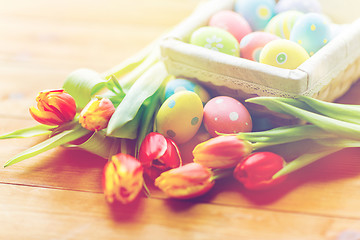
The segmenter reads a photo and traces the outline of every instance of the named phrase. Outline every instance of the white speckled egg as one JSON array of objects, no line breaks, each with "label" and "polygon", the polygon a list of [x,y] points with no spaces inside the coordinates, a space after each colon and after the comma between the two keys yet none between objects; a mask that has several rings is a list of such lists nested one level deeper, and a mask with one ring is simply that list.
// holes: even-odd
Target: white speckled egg
[{"label": "white speckled egg", "polygon": [[250,132],[252,129],[252,120],[250,115],[248,111],[242,103],[235,99],[227,96],[219,96],[214,98],[210,99],[204,108],[204,125],[207,130],[213,137],[217,136],[216,132],[229,134],[233,133],[244,132]]},{"label": "white speckled egg", "polygon": [[209,94],[203,87],[196,83],[187,79],[179,78],[177,78],[170,81],[166,84],[165,91],[165,100],[167,99],[175,93],[182,91],[190,91],[194,92],[199,95],[200,98],[204,105],[210,98]]},{"label": "white speckled egg", "polygon": [[262,63],[273,66],[286,69],[295,69],[299,66],[305,61],[309,58],[309,56],[306,50],[298,44],[292,41],[284,39],[278,39],[280,40],[275,40],[265,45],[265,46],[261,52],[260,57],[260,63]]},{"label": "white speckled egg", "polygon": [[292,10],[293,11],[288,11],[280,13],[272,18],[268,24],[265,29],[265,31],[273,34],[285,39],[289,39],[290,38],[290,34],[293,27],[297,20],[305,14],[303,13],[298,11]]},{"label": "white speckled egg", "polygon": [[316,13],[308,13],[301,17],[295,24],[291,32],[290,36],[290,40],[295,42],[302,46],[309,54],[311,56],[328,43],[331,39],[332,32],[331,31],[330,26],[327,20],[323,15]]},{"label": "white speckled egg", "polygon": [[247,35],[241,40],[240,45],[240,56],[243,58],[249,59],[250,60],[259,62],[259,58],[261,51],[266,44],[274,40],[279,39],[281,39],[279,37],[273,34],[266,32],[256,31],[258,32],[253,32]]},{"label": "white speckled egg", "polygon": [[224,10],[218,12],[211,17],[208,24],[209,26],[222,28],[230,33],[240,42],[243,37],[251,32],[252,32],[252,30],[248,22],[239,13],[229,10]]},{"label": "white speckled egg", "polygon": [[275,15],[275,4],[276,6],[275,0],[237,0],[235,3],[234,10],[242,15],[247,21],[249,23],[252,30],[255,31],[263,30],[272,17]]},{"label": "white speckled egg", "polygon": [[181,91],[174,94],[167,99],[161,106],[157,114],[155,122],[156,122],[156,130],[161,134],[173,140],[178,144],[184,143],[191,139],[195,135],[199,128],[202,122],[203,116],[203,105],[200,98],[196,93],[189,91]]},{"label": "white speckled egg", "polygon": [[276,5],[274,10],[278,13],[291,10],[295,10],[300,11],[304,13],[315,12],[320,13],[322,12],[322,8],[320,2],[317,0],[280,0]]},{"label": "white speckled egg", "polygon": [[203,47],[230,55],[239,57],[240,53],[239,52],[239,43],[235,37],[230,33],[223,29],[215,27],[205,26],[207,27],[202,27],[193,32],[190,39],[190,44],[192,44]]}]

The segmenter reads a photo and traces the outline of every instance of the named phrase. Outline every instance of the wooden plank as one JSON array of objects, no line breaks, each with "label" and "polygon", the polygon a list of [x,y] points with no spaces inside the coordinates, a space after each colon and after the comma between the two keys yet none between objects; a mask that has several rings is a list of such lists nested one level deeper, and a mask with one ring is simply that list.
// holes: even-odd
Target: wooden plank
[{"label": "wooden plank", "polygon": [[287,212],[277,212],[200,203],[195,205],[190,201],[182,201],[151,199],[141,199],[131,205],[123,206],[111,206],[107,205],[101,194],[72,191],[38,188],[0,184],[1,197],[0,202],[1,215],[0,222],[2,229],[0,233],[0,238],[5,239],[95,239],[195,239],[268,239],[332,239],[349,231],[360,231],[360,219],[348,219],[317,216]]},{"label": "wooden plank", "polygon": [[[360,209],[358,205],[360,194],[357,190],[360,184],[360,163],[359,159],[360,149],[356,148],[341,151],[319,161],[291,175],[287,181],[277,188],[266,191],[248,191],[232,178],[218,181],[214,189],[197,201],[233,206],[259,208],[282,211],[292,211],[329,216],[337,216],[353,218],[360,218]],[[22,184],[36,186],[94,192],[101,193],[101,180],[102,170],[106,160],[80,150],[58,148],[1,170],[0,181],[4,183]],[[38,142],[41,138],[33,139],[3,140],[0,145],[0,163],[3,164],[13,156]],[[6,120],[0,118],[0,126],[9,126],[13,123],[12,128],[33,125],[33,121],[17,120],[10,119]],[[151,186],[152,198],[167,198],[164,194],[155,188]],[[5,131],[5,128],[0,131]]]}]

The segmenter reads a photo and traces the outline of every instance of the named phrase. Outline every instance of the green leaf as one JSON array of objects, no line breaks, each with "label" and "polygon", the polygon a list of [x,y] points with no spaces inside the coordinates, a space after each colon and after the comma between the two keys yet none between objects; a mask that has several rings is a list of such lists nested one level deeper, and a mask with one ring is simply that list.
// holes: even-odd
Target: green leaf
[{"label": "green leaf", "polygon": [[125,124],[131,121],[136,115],[145,100],[156,92],[166,78],[168,74],[164,65],[162,62],[158,62],[148,70],[136,81],[117,108],[110,120],[107,129],[107,135],[117,137],[118,129],[122,128]]},{"label": "green leaf", "polygon": [[339,120],[335,119],[302,109],[283,102],[277,100],[272,98],[260,97],[262,98],[254,98],[248,99],[248,102],[259,104],[264,106],[268,108],[269,110],[277,112],[285,113],[306,121],[313,124],[326,131],[337,135],[342,137],[360,140],[360,125]]},{"label": "green leaf", "polygon": [[77,128],[72,130],[65,131],[46,140],[28,149],[17,155],[6,163],[5,163],[4,167],[6,167],[19,162],[37,155],[51,149],[69,142],[77,139],[89,133],[90,131],[80,127]]},{"label": "green leaf", "polygon": [[352,123],[359,124],[360,120],[360,106],[358,105],[343,104],[337,103],[332,103],[319,100],[309,97],[303,96],[299,96],[298,99],[303,102],[307,104],[320,113],[329,117],[340,120]]},{"label": "green leaf", "polygon": [[155,115],[158,110],[160,107],[164,89],[163,87],[160,87],[155,94],[147,99],[143,116],[139,125],[139,131],[135,148],[135,156],[137,156],[140,147],[143,140],[146,136],[149,133],[155,129],[153,129],[154,123]]},{"label": "green leaf", "polygon": [[93,95],[97,91],[99,91],[105,81],[105,80],[101,78],[99,73],[89,69],[78,69],[70,74],[65,81],[63,85],[64,90],[70,94],[75,100],[78,109],[83,109],[91,99]]},{"label": "green leaf", "polygon": [[115,138],[108,137],[101,131],[97,132],[94,132],[92,136],[86,141],[83,143],[78,145],[70,144],[66,144],[63,146],[70,148],[79,148],[85,150],[103,158],[107,159],[113,155],[118,152],[119,144],[119,139]]},{"label": "green leaf", "polygon": [[25,138],[37,136],[50,134],[51,133],[54,126],[42,125],[37,125],[32,127],[16,130],[12,132],[1,135],[0,134],[0,139],[20,138]]},{"label": "green leaf", "polygon": [[143,114],[144,109],[142,106],[134,118],[130,121],[129,121],[119,128],[118,128],[112,133],[111,137],[121,138],[130,139],[136,139],[138,135],[138,132],[141,119]]}]

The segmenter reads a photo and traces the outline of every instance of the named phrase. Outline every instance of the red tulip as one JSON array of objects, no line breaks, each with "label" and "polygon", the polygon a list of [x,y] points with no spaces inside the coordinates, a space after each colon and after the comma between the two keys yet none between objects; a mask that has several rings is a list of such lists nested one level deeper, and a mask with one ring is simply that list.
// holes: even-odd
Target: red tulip
[{"label": "red tulip", "polygon": [[277,178],[273,179],[272,176],[284,167],[285,163],[284,159],[280,156],[274,153],[270,152],[258,152],[250,155],[243,159],[236,167],[234,171],[234,177],[245,186],[245,188],[254,190],[261,189],[269,188],[280,183],[284,181],[287,175]]},{"label": "red tulip", "polygon": [[73,120],[76,113],[76,105],[75,101],[72,96],[67,93],[62,89],[54,90],[41,91],[36,98],[37,104],[37,108],[33,107],[33,106],[29,108],[30,113],[35,120],[42,124],[49,125],[60,125],[66,122]]},{"label": "red tulip", "polygon": [[106,200],[111,203],[116,200],[124,204],[130,203],[137,197],[139,193],[142,188],[144,182],[143,177],[143,169],[139,161],[135,158],[126,154],[120,153],[113,156],[111,160],[105,165],[103,173],[103,189],[105,196]]},{"label": "red tulip", "polygon": [[106,98],[102,98],[101,100],[97,99],[94,99],[90,101],[80,113],[79,122],[82,126],[83,127],[91,131],[98,131],[103,129],[106,128],[111,117],[115,111],[115,108],[113,104],[110,100]]},{"label": "red tulip", "polygon": [[207,168],[197,163],[191,163],[180,167],[172,169],[162,173],[159,177],[155,179],[155,185],[159,188],[169,196],[175,198],[186,199],[190,198],[197,197],[206,193],[212,188],[214,184],[213,173]]},{"label": "red tulip", "polygon": [[243,140],[239,139],[234,135],[226,135],[222,136],[219,136],[199,144],[195,147],[193,151],[194,161],[203,165],[210,168],[230,168],[235,166],[239,163],[242,158],[252,152],[252,146],[250,142]]},{"label": "red tulip", "polygon": [[156,178],[161,172],[174,168],[181,166],[182,162],[179,150],[175,142],[170,139],[165,137],[159,133],[151,132],[146,136],[141,145],[139,151],[139,159],[143,166],[146,173],[152,178]]}]

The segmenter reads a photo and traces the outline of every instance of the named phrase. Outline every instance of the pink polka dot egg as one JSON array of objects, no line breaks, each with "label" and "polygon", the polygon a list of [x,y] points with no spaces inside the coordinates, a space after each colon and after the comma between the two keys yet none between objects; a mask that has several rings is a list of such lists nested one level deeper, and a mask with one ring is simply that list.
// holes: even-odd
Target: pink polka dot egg
[{"label": "pink polka dot egg", "polygon": [[250,33],[243,38],[240,43],[240,56],[243,58],[259,62],[259,58],[261,51],[266,44],[274,40],[279,39],[279,37],[273,34],[265,32],[257,31],[255,32]]},{"label": "pink polka dot egg", "polygon": [[229,10],[224,10],[218,12],[211,17],[209,21],[209,26],[221,28],[229,32],[230,33],[240,42],[243,37],[251,32],[252,32],[252,30],[249,24],[244,17],[242,17],[239,13]]},{"label": "pink polka dot egg", "polygon": [[225,96],[219,96],[209,100],[204,107],[204,111],[203,122],[205,127],[212,137],[218,136],[216,132],[228,134],[242,132],[250,132],[252,129],[252,120],[250,115],[248,111],[244,105],[237,100],[231,97]]}]

